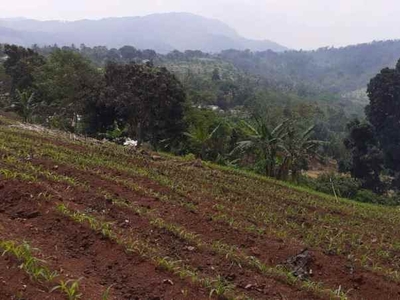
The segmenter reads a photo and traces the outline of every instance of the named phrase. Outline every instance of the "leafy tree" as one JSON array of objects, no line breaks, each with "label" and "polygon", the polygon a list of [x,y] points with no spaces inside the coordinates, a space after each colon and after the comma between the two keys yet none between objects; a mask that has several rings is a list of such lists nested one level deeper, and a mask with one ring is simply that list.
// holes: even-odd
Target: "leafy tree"
[{"label": "leafy tree", "polygon": [[140,53],[137,49],[131,46],[123,46],[123,47],[119,49],[119,51],[122,57],[126,62],[130,62],[135,60],[135,59],[139,57],[139,53]]},{"label": "leafy tree", "polygon": [[383,169],[383,155],[380,149],[378,141],[376,138],[374,127],[367,123],[362,123],[356,119],[348,125],[349,131],[349,136],[344,141],[346,147],[351,153],[352,158],[350,170],[353,177],[359,179],[360,179],[363,188],[372,190],[377,193],[383,193],[383,186],[380,179],[380,174]]},{"label": "leafy tree", "polygon": [[13,97],[17,90],[24,91],[24,90],[33,88],[33,84],[34,78],[33,74],[37,68],[44,64],[44,58],[37,53],[30,49],[26,49],[15,45],[4,45],[4,53],[6,54],[7,58],[4,64],[5,71],[11,78],[11,93]]},{"label": "leafy tree", "polygon": [[371,80],[368,86],[368,94],[370,101],[370,103],[366,109],[366,113],[369,121],[375,128],[377,136],[384,153],[385,159],[385,166],[394,173],[398,178],[400,173],[400,137],[399,133],[400,115],[400,60],[394,69],[385,68]]},{"label": "leafy tree", "polygon": [[[9,103],[9,95],[11,88],[11,78],[5,72],[5,70],[2,64],[0,64],[0,108],[8,107]],[[1,59],[0,57],[0,61],[1,63]]]},{"label": "leafy tree", "polygon": [[45,64],[35,72],[35,79],[37,87],[43,100],[42,107],[44,114],[48,116],[55,116],[66,121],[65,125],[67,129],[73,129],[77,123],[79,116],[82,116],[87,111],[89,102],[92,105],[97,102],[100,95],[102,81],[100,73],[84,58],[79,53],[63,50],[56,50],[50,56]]},{"label": "leafy tree", "polygon": [[220,73],[218,68],[215,68],[212,75],[212,81],[216,82],[221,80],[221,78]]},{"label": "leafy tree", "polygon": [[121,58],[120,50],[113,48],[109,50],[106,56],[106,60],[109,62],[120,62]]},{"label": "leafy tree", "polygon": [[180,83],[167,69],[154,67],[150,64],[137,64],[133,63],[126,65],[118,65],[114,63],[107,64],[105,75],[105,82],[106,86],[103,101],[107,107],[115,111],[117,117],[125,122],[129,125],[129,136],[137,139],[140,145],[143,140],[149,141],[155,146],[160,145],[161,141],[167,142],[170,146],[180,138],[183,131],[183,105],[185,101],[185,94]]},{"label": "leafy tree", "polygon": [[146,49],[142,51],[140,56],[144,59],[146,59],[152,61],[156,59],[157,58],[157,54],[154,50],[148,49]]}]

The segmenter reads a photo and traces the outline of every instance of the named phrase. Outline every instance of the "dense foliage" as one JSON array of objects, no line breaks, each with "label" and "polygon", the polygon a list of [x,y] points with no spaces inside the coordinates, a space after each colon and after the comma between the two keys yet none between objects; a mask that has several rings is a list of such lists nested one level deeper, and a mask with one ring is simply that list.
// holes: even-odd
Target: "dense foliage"
[{"label": "dense foliage", "polygon": [[185,101],[185,94],[179,81],[164,68],[155,68],[150,64],[135,64],[119,65],[113,63],[106,65],[104,80],[105,78],[105,88],[102,101],[105,107],[109,112],[114,114],[118,121],[128,126],[128,132],[129,136],[138,140],[139,147],[143,140],[151,141],[152,145],[156,146],[162,143],[167,143],[170,147],[178,140],[183,131],[183,105]]},{"label": "dense foliage", "polygon": [[254,74],[258,74],[275,82],[290,90],[296,90],[302,94],[314,94],[324,92],[342,94],[364,88],[370,79],[381,69],[388,66],[394,66],[400,55],[400,41],[384,41],[345,47],[341,48],[323,48],[313,51],[287,51],[282,53],[278,53],[271,51],[257,52],[229,50],[221,52],[220,57],[249,72]]},{"label": "dense foliage", "polygon": [[[367,109],[367,121],[352,121],[355,117],[362,118],[361,105],[344,97],[344,93],[363,88],[362,81],[379,65],[391,59],[390,55],[373,64],[357,61],[358,69],[343,55],[383,47],[379,42],[354,48],[322,49],[312,52],[293,51],[284,53],[239,51],[231,50],[216,54],[209,54],[198,51],[172,52],[163,56],[151,50],[138,50],[131,46],[114,49],[103,47],[39,47],[35,46],[34,50],[7,45],[2,50],[5,56],[4,66],[0,69],[1,95],[9,95],[9,101],[2,101],[2,106],[11,108],[22,116],[25,121],[39,122],[48,126],[122,142],[127,138],[135,139],[140,145],[145,141],[155,149],[161,149],[184,155],[192,154],[196,157],[226,165],[247,169],[282,180],[288,180],[309,186],[320,191],[369,202],[383,203],[385,198],[379,198],[376,194],[385,194],[391,189],[397,189],[400,168],[396,154],[398,143],[394,125],[398,122],[397,91],[399,68],[383,70],[367,87],[371,102]],[[348,173],[357,180],[345,182],[347,177],[332,175],[315,180],[303,178],[304,171],[332,160],[338,161],[339,171]],[[390,51],[396,52],[396,42],[388,42]],[[376,193],[373,202],[369,193]],[[335,77],[337,71],[343,75]]]},{"label": "dense foliage", "polygon": [[374,127],[376,131],[376,137],[379,141],[384,155],[385,166],[396,179],[394,183],[400,189],[400,137],[399,133],[400,113],[400,60],[394,69],[385,68],[375,77],[371,81],[368,86],[368,94],[370,99],[370,103],[366,110],[368,119]]},{"label": "dense foliage", "polygon": [[46,57],[41,56],[32,50],[20,47],[5,45],[5,52],[7,58],[4,63],[5,74],[9,75],[11,79],[10,94],[11,92],[10,107],[21,114],[25,121],[35,121],[53,127],[98,136],[119,125],[127,128],[127,135],[140,141],[150,141],[155,147],[161,140],[167,142],[170,147],[179,140],[183,133],[183,105],[185,101],[185,94],[179,81],[169,72],[164,68],[155,67],[150,64],[137,64],[133,63],[124,65],[113,63],[108,64],[104,71],[98,69],[92,63],[77,52],[64,49],[55,49]]},{"label": "dense foliage", "polygon": [[400,122],[400,60],[394,69],[386,68],[376,75],[370,82],[367,89],[370,102],[366,109],[367,122],[362,123],[356,120],[349,124],[349,135],[345,142],[346,147],[351,151],[352,160],[349,168],[353,177],[360,179],[363,188],[369,189],[377,193],[382,193],[390,191],[398,191],[400,187],[399,181],[400,175],[400,137],[398,133],[398,125]]}]

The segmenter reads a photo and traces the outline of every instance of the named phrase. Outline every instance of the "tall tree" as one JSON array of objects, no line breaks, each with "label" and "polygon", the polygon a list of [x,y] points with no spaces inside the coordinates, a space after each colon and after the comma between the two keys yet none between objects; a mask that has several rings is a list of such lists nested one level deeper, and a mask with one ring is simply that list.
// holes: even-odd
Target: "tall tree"
[{"label": "tall tree", "polygon": [[[9,105],[9,95],[11,88],[11,77],[5,73],[5,70],[2,64],[0,64],[0,108],[1,108],[5,107]],[[0,59],[0,63],[1,63],[1,57]]]},{"label": "tall tree", "polygon": [[366,109],[366,113],[369,121],[375,127],[378,139],[385,155],[385,165],[388,169],[393,171],[393,174],[400,178],[400,137],[399,133],[400,115],[400,60],[394,69],[385,68],[371,80],[368,86],[368,94],[370,101],[370,103]]},{"label": "tall tree", "polygon": [[185,94],[180,83],[167,69],[154,67],[150,64],[137,64],[133,63],[125,65],[120,65],[113,63],[106,65],[105,80],[106,87],[103,101],[110,109],[114,109],[118,117],[126,122],[129,126],[129,135],[137,139],[139,144],[144,140],[150,141],[155,146],[159,145],[161,141],[169,140],[171,142],[175,141],[182,135],[183,129],[183,104],[185,101]]},{"label": "tall tree", "polygon": [[33,87],[34,78],[33,74],[38,67],[42,66],[45,62],[44,58],[37,53],[30,49],[28,49],[14,45],[4,45],[4,52],[7,57],[6,61],[4,63],[5,72],[11,77],[11,93],[13,97],[17,90],[23,91],[27,89],[32,89]]},{"label": "tall tree", "polygon": [[68,129],[72,129],[77,122],[78,116],[83,115],[88,103],[95,103],[100,96],[100,89],[102,81],[101,74],[93,67],[89,61],[84,58],[78,53],[58,49],[53,52],[43,66],[35,72],[35,78],[37,86],[44,103],[43,109],[46,114],[56,116],[66,121],[65,125]]},{"label": "tall tree", "polygon": [[345,146],[351,152],[352,160],[350,170],[353,177],[361,180],[363,188],[372,190],[377,193],[383,192],[383,186],[380,179],[380,174],[383,169],[383,155],[376,137],[374,127],[367,123],[362,123],[357,120],[355,120],[348,124],[349,136],[344,141]]},{"label": "tall tree", "polygon": [[212,77],[212,81],[216,82],[221,80],[221,78],[220,73],[218,68],[216,68],[213,70]]},{"label": "tall tree", "polygon": [[137,49],[131,46],[124,46],[119,49],[120,54],[126,63],[133,61],[137,58],[139,57],[140,53]]}]

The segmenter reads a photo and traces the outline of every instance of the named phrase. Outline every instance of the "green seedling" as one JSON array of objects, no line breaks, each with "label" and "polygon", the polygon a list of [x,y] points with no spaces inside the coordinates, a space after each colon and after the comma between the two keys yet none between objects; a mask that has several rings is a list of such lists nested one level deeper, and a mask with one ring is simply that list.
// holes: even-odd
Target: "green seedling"
[{"label": "green seedling", "polygon": [[32,252],[36,252],[40,250],[31,247],[27,242],[23,242],[21,245],[17,245],[14,241],[0,241],[0,248],[3,249],[3,256],[7,254],[11,255],[15,257],[22,262],[19,267],[25,271],[31,278],[32,280],[42,282],[42,281],[49,282],[54,280],[58,275],[58,273],[54,271],[50,271],[50,269],[44,265],[46,262],[33,256]]},{"label": "green seedling", "polygon": [[51,291],[52,292],[58,290],[67,295],[68,299],[69,300],[74,300],[81,299],[82,295],[79,291],[79,284],[82,279],[81,277],[80,279],[76,280],[72,280],[72,279],[65,281],[61,280],[59,285],[55,286]]},{"label": "green seedling", "polygon": [[111,288],[115,285],[112,285],[110,286],[103,292],[101,298],[102,296],[102,300],[108,300],[110,296]]},{"label": "green seedling", "polygon": [[214,294],[219,297],[222,296],[226,295],[226,294],[231,291],[236,287],[233,285],[228,283],[222,276],[218,275],[217,278],[209,283],[211,286],[212,287],[210,292],[209,297],[211,298]]}]

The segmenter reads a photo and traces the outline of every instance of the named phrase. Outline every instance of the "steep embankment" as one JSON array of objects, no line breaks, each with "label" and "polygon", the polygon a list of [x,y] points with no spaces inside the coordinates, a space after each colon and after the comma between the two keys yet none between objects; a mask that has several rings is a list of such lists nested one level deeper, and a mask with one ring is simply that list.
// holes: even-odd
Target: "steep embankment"
[{"label": "steep embankment", "polygon": [[[398,230],[400,218],[397,210],[363,205],[295,189],[267,179],[195,161],[186,161],[180,158],[143,152],[139,153],[111,144],[75,138],[63,133],[36,131],[9,126],[10,121],[0,118],[0,247],[8,251],[0,260],[0,300],[19,296],[25,299],[67,299],[61,288],[53,292],[47,292],[62,280],[79,280],[79,291],[84,299],[103,299],[109,286],[109,299],[207,299],[211,296],[232,299],[396,299],[400,296],[398,269],[400,242]],[[32,266],[28,262],[28,256],[42,259]],[[23,245],[28,255],[18,255],[18,245]],[[72,281],[66,285],[72,287]]]}]

